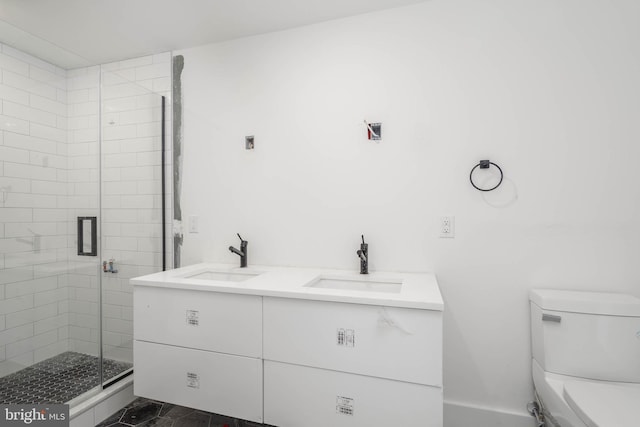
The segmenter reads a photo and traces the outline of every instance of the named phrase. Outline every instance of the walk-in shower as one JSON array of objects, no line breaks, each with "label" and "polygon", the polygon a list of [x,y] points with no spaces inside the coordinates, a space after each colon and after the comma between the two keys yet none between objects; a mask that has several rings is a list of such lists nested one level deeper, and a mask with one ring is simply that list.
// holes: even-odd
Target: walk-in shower
[{"label": "walk-in shower", "polygon": [[164,168],[170,161],[170,149],[164,135],[169,135],[165,98],[169,96],[171,87],[171,57],[169,53],[71,69],[65,69],[30,54],[14,38],[3,39],[4,22],[0,30],[0,403],[74,403],[96,394],[130,374],[132,367],[132,291],[129,278],[162,270],[164,263],[172,260],[171,245],[165,241],[165,208],[170,209],[170,186],[164,186]]}]

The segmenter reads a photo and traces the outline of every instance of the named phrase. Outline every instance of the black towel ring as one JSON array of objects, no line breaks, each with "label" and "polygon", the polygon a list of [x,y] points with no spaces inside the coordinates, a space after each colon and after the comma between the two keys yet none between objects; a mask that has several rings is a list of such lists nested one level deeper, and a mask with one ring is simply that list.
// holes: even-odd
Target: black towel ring
[{"label": "black towel ring", "polygon": [[[480,191],[486,192],[494,190],[500,186],[503,180],[503,173],[501,168],[496,164],[487,160],[482,160],[472,168],[469,177],[470,181],[473,187]],[[495,166],[499,170],[500,174],[500,179],[498,183],[493,187],[488,189],[484,189],[479,187],[474,183],[473,178],[473,173],[479,166],[481,170],[482,169],[488,169],[491,165]]]}]

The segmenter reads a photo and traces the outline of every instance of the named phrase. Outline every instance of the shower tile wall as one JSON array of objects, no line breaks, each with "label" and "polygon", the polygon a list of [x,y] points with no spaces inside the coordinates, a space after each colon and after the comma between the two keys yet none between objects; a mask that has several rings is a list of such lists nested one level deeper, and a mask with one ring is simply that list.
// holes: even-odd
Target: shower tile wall
[{"label": "shower tile wall", "polygon": [[156,55],[102,66],[103,100],[103,146],[99,147],[100,66],[66,71],[5,45],[0,46],[0,376],[68,350],[91,354],[98,354],[98,272],[96,258],[76,256],[76,216],[98,216],[99,203],[100,155],[102,149],[103,259],[115,258],[119,273],[103,275],[103,304],[105,356],[130,362],[132,292],[127,280],[131,277],[161,269],[160,218],[159,113],[160,97],[142,88],[170,91],[170,54]]},{"label": "shower tile wall", "polygon": [[66,71],[5,45],[0,45],[0,244],[0,376],[67,350],[68,316],[68,288],[64,275],[67,264],[67,229],[66,90]]}]

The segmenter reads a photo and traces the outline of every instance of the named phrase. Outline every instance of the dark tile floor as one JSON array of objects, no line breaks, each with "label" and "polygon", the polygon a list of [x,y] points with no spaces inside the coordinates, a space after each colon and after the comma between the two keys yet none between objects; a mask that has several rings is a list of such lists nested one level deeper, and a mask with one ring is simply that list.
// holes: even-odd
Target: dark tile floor
[{"label": "dark tile floor", "polygon": [[[99,358],[76,352],[65,352],[6,376],[0,379],[0,403],[6,404],[57,403],[65,403],[99,384]],[[103,365],[105,379],[111,378],[131,368],[131,364],[105,359]]]},{"label": "dark tile floor", "polygon": [[260,427],[265,425],[232,418],[184,407],[143,398],[139,398],[95,427],[148,427],[152,426],[161,427]]}]

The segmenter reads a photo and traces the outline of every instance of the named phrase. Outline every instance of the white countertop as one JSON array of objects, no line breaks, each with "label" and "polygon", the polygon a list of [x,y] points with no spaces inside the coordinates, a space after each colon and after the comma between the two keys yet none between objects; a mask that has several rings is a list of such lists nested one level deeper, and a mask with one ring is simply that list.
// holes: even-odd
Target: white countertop
[{"label": "white countertop", "polygon": [[[236,265],[203,263],[130,279],[133,286],[144,286],[266,296],[301,299],[376,305],[443,311],[444,305],[435,275],[428,273],[371,272],[365,276],[356,271],[335,270],[316,268],[302,268],[263,266],[251,266],[243,269]],[[347,281],[379,283],[390,282],[389,288],[398,288],[393,290],[380,291],[326,288],[313,286],[319,277]],[[261,274],[239,282],[188,277],[209,271],[237,273],[259,273]]]}]

